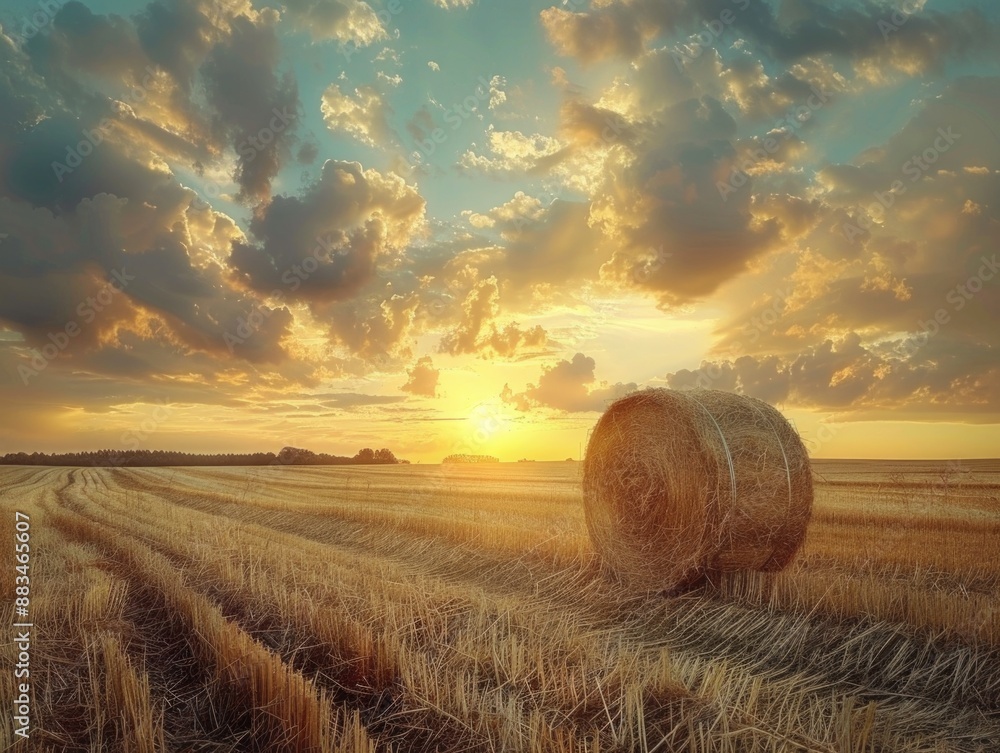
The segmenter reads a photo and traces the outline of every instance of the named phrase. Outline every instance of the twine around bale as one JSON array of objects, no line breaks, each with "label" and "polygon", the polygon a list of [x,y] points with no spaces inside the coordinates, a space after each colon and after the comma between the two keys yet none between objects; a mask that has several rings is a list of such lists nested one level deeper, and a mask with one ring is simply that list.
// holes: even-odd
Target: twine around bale
[{"label": "twine around bale", "polygon": [[732,494],[732,499],[736,500],[736,477],[731,453],[728,446],[724,433],[718,423],[705,406],[690,393],[683,393],[687,397],[695,402],[708,416],[717,430],[720,438],[722,442],[729,468]]},{"label": "twine around bale", "polygon": [[[788,493],[788,503],[790,508],[792,501],[792,485],[787,453],[785,451],[784,445],[775,427],[771,424],[772,431],[778,441],[778,445],[782,455],[785,467]],[[760,413],[759,408],[754,404],[754,408]]]}]

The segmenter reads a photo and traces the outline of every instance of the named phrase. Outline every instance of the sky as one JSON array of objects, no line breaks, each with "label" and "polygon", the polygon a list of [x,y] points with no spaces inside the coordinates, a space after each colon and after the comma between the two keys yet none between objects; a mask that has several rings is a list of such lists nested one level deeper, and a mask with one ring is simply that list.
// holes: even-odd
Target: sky
[{"label": "sky", "polygon": [[997,457],[1000,445],[1000,7],[986,0],[588,0],[488,2],[484,0],[156,0],[152,2],[11,0],[0,15],[0,452],[159,449],[205,452],[277,451],[288,445],[350,456],[362,447],[387,447],[416,463],[459,452],[495,455],[503,460],[579,458],[600,412],[615,398],[644,387],[723,389],[759,397],[783,410],[816,457],[883,458]]}]

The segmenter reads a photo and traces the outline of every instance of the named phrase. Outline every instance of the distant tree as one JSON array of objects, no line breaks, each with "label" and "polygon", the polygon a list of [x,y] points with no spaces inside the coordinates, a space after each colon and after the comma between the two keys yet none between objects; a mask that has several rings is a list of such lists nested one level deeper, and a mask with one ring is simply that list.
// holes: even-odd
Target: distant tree
[{"label": "distant tree", "polygon": [[315,459],[315,454],[309,450],[286,446],[278,453],[278,462],[282,464],[309,464],[314,457]]},{"label": "distant tree", "polygon": [[374,453],[374,463],[381,464],[395,464],[399,462],[391,451],[386,448],[382,448]]},{"label": "distant tree", "polygon": [[159,450],[121,450],[103,449],[95,451],[46,455],[42,453],[8,453],[0,458],[0,464],[12,465],[134,467],[169,466],[261,466],[275,464],[302,465],[334,465],[382,463],[387,464],[408,462],[396,458],[390,450],[384,448],[376,452],[368,448],[351,457],[315,453],[309,450],[287,446],[276,455],[270,451],[248,454],[222,453],[205,455]]}]

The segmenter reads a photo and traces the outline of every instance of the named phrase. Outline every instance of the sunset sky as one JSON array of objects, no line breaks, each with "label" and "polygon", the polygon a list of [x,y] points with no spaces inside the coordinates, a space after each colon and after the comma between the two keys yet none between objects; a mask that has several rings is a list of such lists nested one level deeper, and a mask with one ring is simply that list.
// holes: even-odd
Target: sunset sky
[{"label": "sunset sky", "polygon": [[413,461],[434,462],[453,452],[486,453],[506,460],[575,458],[606,402],[635,388],[704,386],[753,394],[784,410],[817,457],[996,457],[1000,452],[1000,9],[996,2],[767,0],[289,0],[283,3],[215,0],[45,2],[12,0],[0,14],[0,452],[134,448],[204,452],[277,451],[287,444],[340,455],[382,445]]}]

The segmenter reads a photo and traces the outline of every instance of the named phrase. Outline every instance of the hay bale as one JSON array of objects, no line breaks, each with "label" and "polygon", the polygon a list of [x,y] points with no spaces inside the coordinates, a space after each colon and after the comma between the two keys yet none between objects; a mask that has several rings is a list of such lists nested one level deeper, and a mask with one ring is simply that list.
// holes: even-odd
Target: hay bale
[{"label": "hay bale", "polygon": [[803,542],[814,496],[807,452],[795,430],[775,408],[754,398],[712,390],[676,391],[664,389],[646,389],[617,400],[604,412],[589,440],[584,466],[585,519],[596,550],[607,563],[638,585],[673,591],[711,571],[754,570],[780,570],[788,564]]}]

